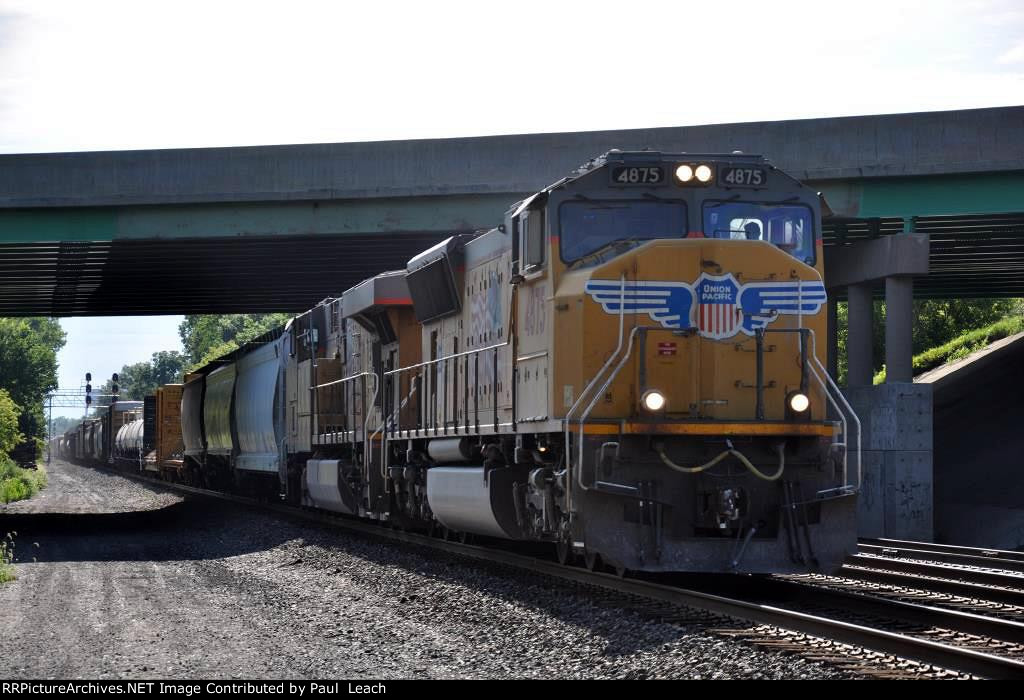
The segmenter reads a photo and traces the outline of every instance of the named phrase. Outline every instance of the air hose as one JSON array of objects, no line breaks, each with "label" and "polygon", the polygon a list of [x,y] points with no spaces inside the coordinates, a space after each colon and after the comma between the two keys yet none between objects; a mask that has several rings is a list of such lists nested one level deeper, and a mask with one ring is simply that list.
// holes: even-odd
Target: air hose
[{"label": "air hose", "polygon": [[780,478],[784,470],[785,465],[784,452],[784,445],[780,442],[776,447],[779,459],[778,468],[774,474],[768,475],[761,471],[740,452],[733,447],[731,441],[726,440],[728,448],[709,461],[704,464],[692,467],[688,467],[676,464],[665,454],[663,445],[659,443],[654,445],[655,450],[663,462],[672,469],[683,473],[692,474],[699,473],[711,468],[729,456],[733,456],[756,477],[768,481],[774,481]]}]

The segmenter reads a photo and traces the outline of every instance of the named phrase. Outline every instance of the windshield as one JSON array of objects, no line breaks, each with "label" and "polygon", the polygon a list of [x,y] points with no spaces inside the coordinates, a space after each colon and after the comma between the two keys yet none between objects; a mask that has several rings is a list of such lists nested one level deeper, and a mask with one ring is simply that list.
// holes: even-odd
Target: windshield
[{"label": "windshield", "polygon": [[809,206],[790,204],[766,204],[743,202],[706,202],[703,209],[704,236],[708,238],[743,240],[761,240],[769,242],[807,264],[814,264],[813,213]]},{"label": "windshield", "polygon": [[560,251],[563,262],[572,262],[616,241],[683,237],[687,234],[686,205],[680,201],[616,200],[580,200],[565,201],[559,208],[560,236]]}]

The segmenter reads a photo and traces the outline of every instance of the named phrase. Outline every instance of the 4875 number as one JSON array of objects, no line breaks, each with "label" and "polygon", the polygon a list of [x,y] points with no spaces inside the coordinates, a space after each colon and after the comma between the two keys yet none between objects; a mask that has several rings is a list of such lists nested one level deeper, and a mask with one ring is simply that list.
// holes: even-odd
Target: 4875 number
[{"label": "4875 number", "polygon": [[625,185],[642,185],[659,184],[664,181],[664,173],[662,167],[650,166],[621,166],[613,169],[612,174],[612,182],[616,184]]},{"label": "4875 number", "polygon": [[757,187],[764,186],[767,181],[766,172],[760,168],[728,167],[722,169],[720,180],[727,185],[753,187]]}]

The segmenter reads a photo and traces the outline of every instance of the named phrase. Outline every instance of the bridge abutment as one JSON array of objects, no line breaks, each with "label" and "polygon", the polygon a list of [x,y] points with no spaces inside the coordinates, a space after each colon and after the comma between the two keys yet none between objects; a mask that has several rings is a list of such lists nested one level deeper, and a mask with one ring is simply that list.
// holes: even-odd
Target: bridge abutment
[{"label": "bridge abutment", "polygon": [[860,419],[862,428],[862,486],[858,506],[858,534],[863,537],[883,537],[912,540],[931,541],[934,533],[933,516],[932,390],[930,386],[904,382],[888,382],[880,385],[847,388],[844,393]]},{"label": "bridge abutment", "polygon": [[[933,414],[931,387],[913,384],[912,349],[914,276],[928,274],[930,241],[924,235],[902,234],[848,245],[834,251],[825,261],[832,274],[825,275],[834,291],[845,286],[848,305],[847,362],[847,398],[861,421],[862,479],[858,510],[859,536],[931,541],[934,533],[933,494],[934,489],[932,424]],[[886,306],[885,348],[886,383],[874,386],[874,288],[884,282]],[[834,333],[830,331],[829,342],[833,342]]]}]

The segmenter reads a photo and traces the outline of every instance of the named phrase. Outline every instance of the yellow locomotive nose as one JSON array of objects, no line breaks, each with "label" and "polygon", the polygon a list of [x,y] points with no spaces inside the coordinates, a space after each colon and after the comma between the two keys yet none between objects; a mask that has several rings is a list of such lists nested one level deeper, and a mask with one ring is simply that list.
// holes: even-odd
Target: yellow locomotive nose
[{"label": "yellow locomotive nose", "polygon": [[[766,242],[706,239],[652,240],[603,265],[580,272],[582,345],[565,349],[579,359],[578,385],[586,386],[587,378],[597,373],[616,344],[620,317],[630,354],[594,412],[596,419],[629,415],[640,419],[697,420],[783,420],[823,405],[811,396],[801,358],[801,334],[792,331],[808,328],[821,338],[825,332],[825,290],[817,271]],[[759,371],[757,336],[763,338]]]}]

